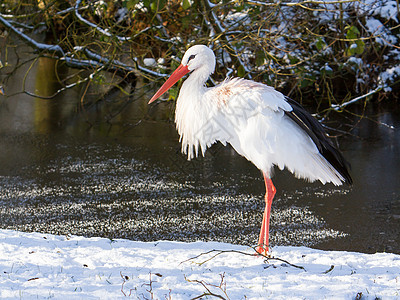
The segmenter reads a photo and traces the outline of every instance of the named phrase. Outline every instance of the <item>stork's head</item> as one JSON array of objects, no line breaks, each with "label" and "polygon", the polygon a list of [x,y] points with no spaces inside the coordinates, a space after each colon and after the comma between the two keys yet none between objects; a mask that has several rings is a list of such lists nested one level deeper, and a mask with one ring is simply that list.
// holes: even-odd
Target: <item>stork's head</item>
[{"label": "stork's head", "polygon": [[188,70],[192,71],[196,70],[200,68],[205,68],[209,71],[208,75],[214,72],[215,66],[215,55],[211,49],[204,45],[196,45],[189,48],[185,53],[182,59],[181,65],[187,66]]},{"label": "stork's head", "polygon": [[201,74],[206,78],[212,73],[214,72],[215,66],[215,55],[211,49],[204,45],[196,45],[189,48],[185,53],[183,57],[180,65],[171,75],[168,79],[150,100],[149,104],[153,102],[163,94],[177,82],[181,78],[188,73],[193,71],[194,72]]}]

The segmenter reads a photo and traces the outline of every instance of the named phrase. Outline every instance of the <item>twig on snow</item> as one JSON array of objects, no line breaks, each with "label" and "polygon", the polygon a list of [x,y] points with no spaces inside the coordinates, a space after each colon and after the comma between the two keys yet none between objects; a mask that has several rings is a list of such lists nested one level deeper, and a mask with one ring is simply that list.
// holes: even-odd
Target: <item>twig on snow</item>
[{"label": "twig on snow", "polygon": [[215,249],[205,252],[181,262],[181,264],[195,259],[205,255],[210,254],[214,252],[217,252],[209,258],[202,262],[197,264],[200,266],[218,256],[225,253],[236,253],[249,256],[254,256],[256,255],[261,256],[265,258],[267,262],[270,260],[274,260],[282,262],[286,264],[295,268],[301,269],[305,271],[306,271],[304,267],[303,266],[299,266],[291,263],[286,260],[276,257],[270,257],[263,254],[261,254],[257,253],[255,247],[251,248],[254,249],[256,253],[249,253],[241,251],[235,250],[219,250]]},{"label": "twig on snow", "polygon": [[[193,280],[189,279],[184,275],[185,280],[191,283],[198,283],[202,285],[206,290],[204,293],[191,299],[191,300],[200,299],[201,299],[206,296],[211,296],[219,298],[219,299],[228,300],[230,299],[226,291],[226,282],[224,282],[225,276],[225,272],[222,274],[220,274],[221,280],[220,284],[216,285],[208,283],[203,280]],[[218,294],[211,291],[209,287],[212,287],[220,289],[223,292],[224,296]]]}]

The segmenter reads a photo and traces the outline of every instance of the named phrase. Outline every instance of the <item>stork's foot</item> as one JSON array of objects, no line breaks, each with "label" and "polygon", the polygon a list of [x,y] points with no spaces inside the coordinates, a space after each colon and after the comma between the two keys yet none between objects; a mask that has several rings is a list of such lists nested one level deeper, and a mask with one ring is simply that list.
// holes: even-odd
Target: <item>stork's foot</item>
[{"label": "stork's foot", "polygon": [[258,245],[256,248],[257,255],[256,253],[256,255],[269,257],[270,256],[269,253],[269,247],[264,244],[265,245]]}]

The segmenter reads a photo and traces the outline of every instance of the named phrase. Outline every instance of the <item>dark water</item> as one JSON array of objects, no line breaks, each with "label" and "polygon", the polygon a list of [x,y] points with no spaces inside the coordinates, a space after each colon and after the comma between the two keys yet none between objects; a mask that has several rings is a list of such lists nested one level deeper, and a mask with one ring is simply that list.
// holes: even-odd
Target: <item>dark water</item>
[{"label": "dark water", "polygon": [[[91,90],[97,92],[105,87],[82,87],[70,90],[50,100],[39,99],[23,94],[0,98],[0,227],[28,231],[34,231],[150,241],[164,239],[187,241],[209,240],[251,245],[256,243],[262,218],[264,186],[261,174],[252,164],[235,154],[231,148],[216,144],[207,153],[205,157],[188,162],[181,153],[173,122],[161,121],[172,110],[168,105],[146,106],[149,88],[143,85],[132,98],[118,92],[98,98]],[[349,130],[348,125],[354,126],[350,135],[344,135],[337,139],[345,156],[351,163],[354,186],[337,187],[315,183],[311,184],[295,179],[290,173],[278,171],[273,179],[278,191],[275,198],[271,222],[271,245],[307,245],[322,249],[349,250],[368,252],[384,251],[400,253],[400,152],[400,110],[389,101],[385,104],[370,104],[364,118],[360,119],[358,109],[340,116],[332,113],[329,126]],[[59,87],[52,75],[55,63],[48,59],[41,59],[34,65],[25,81],[25,89],[42,95],[52,95]],[[24,66],[3,84],[8,95],[23,90],[22,77],[29,66]],[[80,100],[84,92],[88,95],[83,106]]]}]

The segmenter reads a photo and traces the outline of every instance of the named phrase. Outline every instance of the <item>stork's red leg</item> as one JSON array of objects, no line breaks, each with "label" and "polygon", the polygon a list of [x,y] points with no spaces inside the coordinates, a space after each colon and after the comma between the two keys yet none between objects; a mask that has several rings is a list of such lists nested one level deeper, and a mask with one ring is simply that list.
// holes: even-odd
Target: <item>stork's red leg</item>
[{"label": "stork's red leg", "polygon": [[257,252],[264,255],[268,254],[269,248],[268,249],[269,233],[269,228],[270,214],[272,202],[276,192],[276,189],[273,184],[271,179],[264,174],[264,178],[266,189],[265,200],[266,204],[265,209],[263,216],[263,219],[260,234],[258,245],[256,249]]}]

